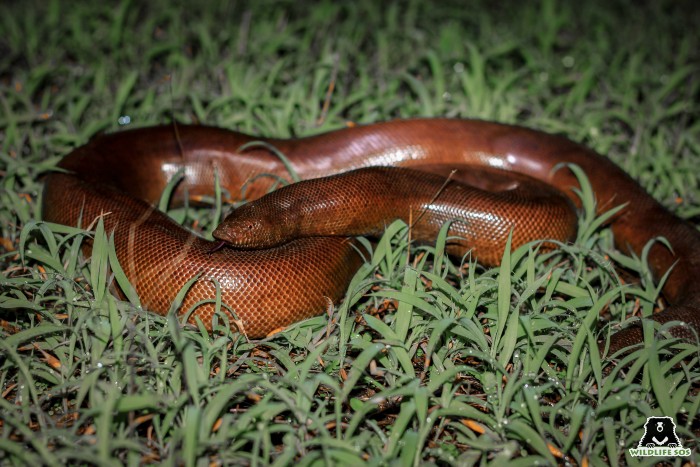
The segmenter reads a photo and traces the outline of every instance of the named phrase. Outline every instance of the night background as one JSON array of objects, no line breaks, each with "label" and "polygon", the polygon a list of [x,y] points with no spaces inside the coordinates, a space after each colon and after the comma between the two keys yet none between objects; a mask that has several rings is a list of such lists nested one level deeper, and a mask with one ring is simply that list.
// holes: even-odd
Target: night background
[{"label": "night background", "polygon": [[[411,281],[405,248],[393,241],[395,260],[384,259],[356,288],[354,304],[334,311],[341,324],[326,335],[326,315],[263,342],[250,342],[237,335],[211,335],[138,310],[114,296],[96,304],[91,263],[79,254],[85,236],[40,223],[42,179],[62,157],[97,133],[174,122],[214,125],[258,135],[296,137],[396,118],[444,116],[493,120],[563,134],[611,158],[670,210],[696,224],[700,214],[700,8],[692,1],[493,2],[489,1],[321,2],[285,1],[155,2],[7,1],[0,8],[0,463],[113,465],[147,463],[232,465],[456,465],[503,462],[572,465],[625,465],[636,461],[627,453],[642,437],[647,416],[673,416],[683,446],[697,452],[700,367],[697,346],[677,342],[610,361],[598,357],[594,334],[664,304],[643,260],[613,249],[610,230],[599,228],[548,263],[526,252],[510,271],[452,264],[446,277]],[[535,342],[514,329],[509,352],[476,335],[499,302],[503,274],[510,274],[510,305],[532,329],[546,330]],[[405,342],[395,343],[393,314],[410,305],[423,319]],[[213,223],[211,208],[181,214],[186,225]],[[470,317],[454,318],[446,303],[454,298]],[[690,460],[665,459],[672,466]],[[598,322],[600,311],[611,321]]]}]

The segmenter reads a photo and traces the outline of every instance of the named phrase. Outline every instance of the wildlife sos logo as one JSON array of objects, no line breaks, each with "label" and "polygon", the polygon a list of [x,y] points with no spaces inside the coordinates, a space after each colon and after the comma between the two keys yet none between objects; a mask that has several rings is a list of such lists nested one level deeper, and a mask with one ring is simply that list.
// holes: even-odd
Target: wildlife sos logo
[{"label": "wildlife sos logo", "polygon": [[645,431],[636,448],[629,449],[630,455],[640,457],[644,456],[673,457],[671,456],[685,457],[690,455],[691,449],[684,449],[680,440],[676,434],[674,420],[670,417],[648,417],[644,427]]}]

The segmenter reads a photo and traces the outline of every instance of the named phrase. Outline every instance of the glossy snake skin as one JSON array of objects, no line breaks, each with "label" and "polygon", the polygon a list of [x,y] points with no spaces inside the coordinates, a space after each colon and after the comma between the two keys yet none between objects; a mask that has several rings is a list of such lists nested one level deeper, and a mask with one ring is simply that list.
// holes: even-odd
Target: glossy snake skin
[{"label": "glossy snake skin", "polygon": [[[444,221],[453,219],[449,252],[461,254],[468,250],[484,264],[495,264],[501,256],[507,233],[513,228],[514,246],[539,238],[567,240],[575,235],[575,219],[570,205],[578,200],[571,188],[579,186],[569,169],[553,170],[561,162],[580,165],[591,180],[600,212],[627,203],[611,223],[617,246],[623,251],[639,253],[649,240],[662,235],[672,244],[673,252],[657,243],[648,257],[656,279],[674,265],[663,291],[672,306],[653,317],[660,322],[680,319],[691,326],[673,328],[676,335],[689,338],[700,323],[700,235],[694,227],[667,211],[616,165],[587,148],[564,138],[520,127],[480,121],[439,119],[416,119],[350,127],[312,137],[286,140],[263,138],[211,127],[174,125],[139,129],[99,136],[65,157],[59,166],[66,172],[50,174],[45,185],[44,220],[70,225],[88,225],[102,214],[108,231],[113,231],[119,261],[146,309],[165,315],[178,292],[190,278],[199,275],[180,309],[183,313],[199,301],[206,301],[192,313],[211,327],[218,284],[223,303],[233,311],[247,336],[258,337],[302,319],[323,313],[331,302],[339,300],[362,259],[355,242],[347,237],[308,236],[378,234],[392,219],[401,218],[412,223],[412,240],[430,241]],[[245,231],[257,231],[255,243],[268,247],[260,250],[220,248],[188,231],[152,207],[173,175],[183,168],[185,177],[174,194],[174,203],[212,193],[215,171],[233,199],[259,199],[275,181],[270,173],[288,179],[288,171],[280,159],[262,146],[240,147],[252,141],[264,141],[280,150],[303,180],[340,174],[287,187],[238,210],[214,232],[217,237],[243,246],[252,244]],[[613,336],[611,351],[641,341],[641,327],[631,326]]]}]

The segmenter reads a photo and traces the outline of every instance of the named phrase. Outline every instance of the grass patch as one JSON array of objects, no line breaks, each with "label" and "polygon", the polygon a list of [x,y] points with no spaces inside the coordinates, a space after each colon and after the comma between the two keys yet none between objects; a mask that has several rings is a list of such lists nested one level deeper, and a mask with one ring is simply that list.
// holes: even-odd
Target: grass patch
[{"label": "grass patch", "polygon": [[[613,251],[610,233],[584,213],[576,243],[542,255],[533,244],[506,256],[502,267],[488,270],[470,262],[446,258],[439,247],[408,250],[402,224],[393,224],[350,286],[345,302],[329,316],[308,320],[271,339],[250,343],[224,329],[212,335],[139,310],[136,298],[121,302],[109,292],[110,239],[98,227],[94,233],[40,223],[42,177],[70,150],[97,132],[173,121],[198,122],[280,137],[311,134],[353,123],[416,116],[460,116],[517,123],[568,136],[610,156],[680,217],[696,219],[699,212],[700,119],[699,10],[692,2],[662,1],[640,7],[622,2],[585,2],[582,6],[553,2],[349,2],[205,2],[202,6],[125,2],[110,4],[52,1],[7,3],[0,6],[0,376],[0,461],[13,463],[58,464],[212,463],[265,465],[448,464],[493,463],[622,465],[635,462],[625,451],[639,442],[647,416],[673,416],[684,447],[698,450],[698,347],[671,341],[649,342],[649,348],[614,362],[599,360],[594,341],[634,312],[652,313],[659,295],[643,261]],[[179,221],[197,222],[208,232],[221,211],[218,207],[177,213]],[[94,239],[97,253],[87,262],[79,249],[87,237]],[[642,280],[619,279],[615,263]],[[611,325],[599,327],[599,312],[611,314]]]}]

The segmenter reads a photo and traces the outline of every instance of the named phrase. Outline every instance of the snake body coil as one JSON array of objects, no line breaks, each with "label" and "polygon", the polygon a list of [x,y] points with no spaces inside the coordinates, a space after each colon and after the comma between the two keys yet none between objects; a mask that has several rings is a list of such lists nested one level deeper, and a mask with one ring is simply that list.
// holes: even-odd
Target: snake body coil
[{"label": "snake body coil", "polygon": [[[88,225],[102,214],[108,231],[114,231],[116,252],[122,267],[147,309],[164,314],[187,281],[199,275],[180,308],[184,312],[198,302],[203,302],[194,313],[209,327],[215,309],[213,301],[219,287],[223,303],[237,314],[246,333],[254,338],[324,311],[330,300],[339,300],[361,261],[350,239],[339,237],[306,237],[278,245],[294,229],[320,234],[376,233],[377,226],[396,218],[422,217],[415,224],[415,235],[428,240],[446,219],[467,219],[453,224],[452,234],[467,241],[449,246],[460,252],[471,248],[480,261],[492,264],[499,258],[508,232],[513,228],[514,246],[535,238],[571,239],[575,226],[570,203],[577,203],[575,177],[567,170],[552,170],[561,162],[579,165],[589,177],[601,212],[619,205],[626,205],[611,222],[616,244],[622,251],[639,253],[650,239],[665,236],[674,251],[658,243],[653,246],[648,257],[654,276],[660,278],[673,266],[662,292],[673,306],[653,317],[660,323],[679,319],[700,330],[700,234],[694,227],[667,211],[616,165],[587,148],[564,138],[520,127],[479,121],[438,119],[416,119],[347,128],[307,138],[285,140],[265,139],[216,128],[178,125],[139,129],[99,136],[67,156],[59,165],[65,171],[50,174],[45,185],[44,220],[70,225]],[[260,145],[240,150],[245,143],[264,140],[284,153],[303,180],[352,171],[348,174],[307,182],[295,191],[269,195],[289,208],[316,212],[316,217],[296,216],[292,222],[271,207],[251,208],[267,214],[268,221],[255,222],[259,226],[284,225],[268,243],[269,248],[257,251],[224,248],[212,253],[213,243],[194,235],[152,207],[173,175],[183,168],[184,179],[174,194],[174,202],[182,202],[185,197],[211,194],[216,174],[235,199],[243,186],[247,200],[261,197],[274,181],[260,174],[287,175],[283,162]],[[613,335],[612,350],[641,341],[641,329],[635,325]],[[214,235],[224,239],[242,238],[240,233],[231,234],[224,223]],[[676,327],[673,332],[686,338],[692,334],[688,327]],[[430,171],[430,175],[404,169],[371,168],[391,166]],[[471,182],[475,189],[463,188],[461,182]],[[359,225],[371,215],[373,225]],[[516,172],[512,180],[503,173]],[[447,176],[454,167],[458,173]]]}]

